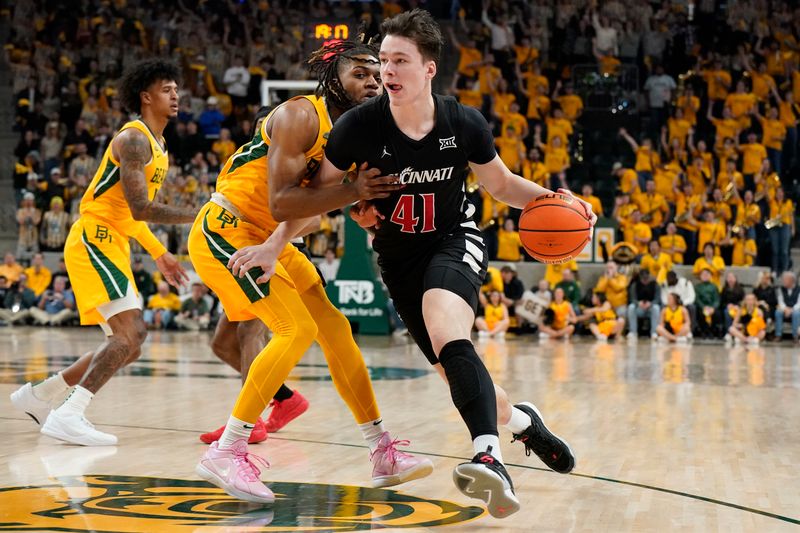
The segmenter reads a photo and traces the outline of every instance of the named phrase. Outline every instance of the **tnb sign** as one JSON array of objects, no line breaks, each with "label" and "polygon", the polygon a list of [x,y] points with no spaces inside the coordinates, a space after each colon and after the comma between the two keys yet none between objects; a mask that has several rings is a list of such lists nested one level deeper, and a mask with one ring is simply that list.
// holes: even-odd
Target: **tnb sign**
[{"label": "tnb sign", "polygon": [[387,312],[387,299],[382,286],[377,280],[371,253],[367,246],[367,233],[346,215],[345,226],[345,253],[341,260],[336,279],[327,285],[326,290],[329,299],[348,319],[359,334],[389,334],[389,320]]}]

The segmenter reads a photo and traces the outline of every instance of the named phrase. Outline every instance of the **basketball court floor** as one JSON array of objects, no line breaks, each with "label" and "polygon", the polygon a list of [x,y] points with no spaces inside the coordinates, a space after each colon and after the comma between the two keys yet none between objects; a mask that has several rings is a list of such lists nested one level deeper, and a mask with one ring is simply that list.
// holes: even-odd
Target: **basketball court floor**
[{"label": "basketball court floor", "polygon": [[101,429],[118,435],[117,447],[87,448],[63,444],[42,435],[28,417],[12,409],[8,395],[25,381],[42,379],[100,342],[100,329],[3,328],[0,337],[0,531],[255,531],[342,532],[374,529],[420,531],[797,531],[800,515],[800,349],[788,343],[752,348],[702,344],[681,347],[658,345],[643,339],[638,344],[543,341],[528,337],[481,343],[478,348],[493,376],[516,401],[533,400],[552,429],[568,440],[577,456],[576,470],[568,476],[551,472],[501,428],[504,456],[523,508],[507,520],[495,520],[455,489],[451,479],[453,466],[472,457],[468,435],[443,384],[412,345],[394,338],[360,337],[388,429],[401,438],[411,440],[410,451],[430,457],[436,468],[430,477],[387,490],[370,488],[369,454],[351,417],[334,390],[319,349],[311,349],[288,383],[310,399],[310,411],[251,450],[273,463],[262,475],[279,498],[272,506],[262,506],[236,501],[194,475],[194,467],[204,448],[197,435],[220,425],[227,418],[240,384],[236,374],[213,358],[206,333],[151,333],[140,360],[110,381],[92,403],[87,416]]}]

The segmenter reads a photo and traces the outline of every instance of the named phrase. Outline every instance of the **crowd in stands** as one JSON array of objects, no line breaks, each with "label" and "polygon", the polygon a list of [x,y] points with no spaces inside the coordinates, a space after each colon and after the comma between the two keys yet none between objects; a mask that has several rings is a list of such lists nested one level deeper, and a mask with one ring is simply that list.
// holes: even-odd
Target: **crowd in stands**
[{"label": "crowd in stands", "polygon": [[794,273],[786,270],[776,282],[769,270],[762,270],[753,289],[747,290],[731,270],[720,280],[714,279],[711,269],[702,268],[693,282],[673,270],[663,271],[654,264],[654,269],[632,265],[621,268],[610,260],[594,286],[583,286],[579,280],[579,266],[575,262],[547,266],[545,278],[527,291],[518,277],[515,265],[510,263],[499,269],[491,266],[480,296],[482,310],[475,323],[479,339],[503,339],[510,329],[516,333],[537,332],[540,339],[568,339],[578,333],[592,335],[600,341],[623,336],[633,342],[643,337],[658,341],[685,343],[696,337],[703,339],[723,339],[727,342],[757,344],[765,339],[780,342],[788,332],[795,343],[800,342],[800,286]]},{"label": "crowd in stands", "polygon": [[[636,252],[638,267],[602,278],[604,284],[590,290],[577,286],[577,263],[555,268],[534,292],[557,308],[557,321],[540,326],[546,336],[570,335],[583,324],[597,336],[611,337],[649,322],[649,333],[690,331],[721,335],[746,321],[732,306],[742,309],[746,298],[716,304],[704,276],[724,301],[727,266],[767,265],[777,278],[792,270],[789,249],[795,234],[796,175],[799,167],[797,121],[800,114],[800,10],[789,1],[732,0],[723,8],[713,1],[559,0],[494,0],[482,2],[453,2],[449,20],[442,20],[448,45],[442,65],[453,63],[455,72],[439,71],[440,89],[479,109],[493,128],[499,155],[512,171],[547,187],[570,189],[592,204],[595,212],[617,227],[617,245],[627,243]],[[406,2],[206,2],[178,1],[169,9],[149,9],[146,1],[92,2],[54,7],[42,1],[16,3],[10,11],[12,35],[4,50],[13,75],[18,141],[13,183],[19,231],[16,259],[34,268],[38,251],[60,252],[83,194],[116,130],[130,118],[121,108],[115,85],[125,67],[153,54],[173,58],[182,68],[180,112],[166,132],[171,169],[158,198],[170,204],[201,207],[213,191],[217,174],[229,156],[249,139],[263,79],[305,79],[305,20],[325,17],[362,21],[375,34],[379,21],[411,6]],[[621,83],[627,68],[639,73],[638,91],[628,96],[637,103],[633,121],[613,128],[612,166],[592,165],[582,159],[584,120],[591,107],[577,65],[588,65],[608,84]],[[468,188],[493,258],[510,263],[526,260],[516,229],[519,212],[491,199],[477,183]],[[152,327],[174,327],[191,318],[203,327],[213,322],[214,302],[208,294],[171,298],[151,279],[142,291]],[[48,297],[31,289],[31,275],[6,276],[5,285],[14,284],[12,307],[23,301],[66,322],[75,319],[71,294],[53,279],[45,285]],[[308,238],[308,250],[331,266],[343,252],[344,214],[336,211],[323,218],[320,230]],[[502,289],[487,295],[487,314],[477,326],[482,335],[496,335],[515,324],[514,306]],[[187,225],[152,228],[172,252],[185,255]],[[780,304],[757,298],[766,325],[779,326],[776,310],[796,309],[789,293]],[[614,177],[615,192],[601,191],[575,169],[588,166]],[[694,281],[675,276],[672,265],[693,265]],[[18,319],[54,323],[36,311]],[[797,335],[795,311],[782,315]],[[618,116],[605,109],[609,124]]]}]

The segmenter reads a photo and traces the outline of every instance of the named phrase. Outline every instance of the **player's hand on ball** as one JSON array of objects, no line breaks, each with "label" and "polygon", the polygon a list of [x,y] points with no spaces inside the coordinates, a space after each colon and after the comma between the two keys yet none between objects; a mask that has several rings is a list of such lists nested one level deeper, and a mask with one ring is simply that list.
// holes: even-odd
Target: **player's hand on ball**
[{"label": "player's hand on ball", "polygon": [[[583,207],[586,212],[586,216],[592,226],[596,225],[597,219],[597,215],[593,213],[593,209],[591,204],[581,199],[576,196],[570,191],[566,189],[559,188],[557,192],[571,197],[580,203]],[[591,240],[592,235],[590,235]]]},{"label": "player's hand on ball", "polygon": [[278,257],[282,250],[273,245],[268,241],[258,245],[248,246],[237,250],[230,258],[227,266],[230,269],[234,276],[243,277],[252,269],[258,267],[263,270],[263,274],[255,280],[258,283],[266,283],[275,272]]},{"label": "player's hand on ball", "polygon": [[382,176],[380,170],[375,168],[368,168],[367,163],[363,163],[358,170],[352,184],[356,189],[359,200],[369,200],[379,198],[386,198],[392,193],[398,191],[404,187],[399,181],[398,177],[393,175],[387,176]]},{"label": "player's hand on ball", "polygon": [[372,228],[380,228],[380,221],[384,220],[385,218],[377,209],[376,207],[367,201],[362,200],[351,207],[350,212],[351,217],[360,227],[365,229]]},{"label": "player's hand on ball", "polygon": [[184,286],[188,283],[189,279],[188,275],[180,263],[173,254],[166,252],[154,261],[160,272],[164,275],[165,280],[171,285],[177,288]]}]

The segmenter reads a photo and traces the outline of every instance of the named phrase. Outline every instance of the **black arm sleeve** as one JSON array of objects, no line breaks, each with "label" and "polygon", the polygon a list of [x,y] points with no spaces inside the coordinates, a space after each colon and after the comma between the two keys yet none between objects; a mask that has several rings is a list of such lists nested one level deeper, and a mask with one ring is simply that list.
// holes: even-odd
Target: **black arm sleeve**
[{"label": "black arm sleeve", "polygon": [[462,106],[464,110],[464,120],[462,132],[462,138],[465,145],[465,151],[469,162],[480,164],[486,164],[493,160],[497,154],[495,149],[494,138],[488,124],[485,119],[478,110],[466,106]]},{"label": "black arm sleeve", "polygon": [[338,170],[347,171],[354,163],[360,165],[364,160],[364,155],[359,153],[361,148],[367,144],[362,137],[367,129],[359,123],[358,109],[354,108],[344,113],[336,122],[329,134],[328,141],[325,148],[325,156]]}]

